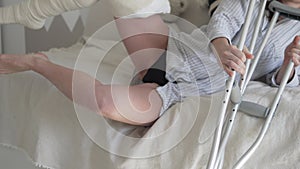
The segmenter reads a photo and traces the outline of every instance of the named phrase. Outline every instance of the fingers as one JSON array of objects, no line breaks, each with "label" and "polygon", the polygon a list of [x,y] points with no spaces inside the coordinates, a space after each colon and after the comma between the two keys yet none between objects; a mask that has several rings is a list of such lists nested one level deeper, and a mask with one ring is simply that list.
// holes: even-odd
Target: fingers
[{"label": "fingers", "polygon": [[292,48],[290,52],[287,53],[288,57],[293,61],[295,66],[299,66],[300,64],[300,49],[296,48]]},{"label": "fingers", "polygon": [[10,59],[8,55],[0,54],[0,74],[9,74],[11,72],[8,68],[8,65],[7,67],[9,60],[10,62]]},{"label": "fingers", "polygon": [[293,43],[294,45],[299,47],[300,45],[300,35],[297,36],[296,35],[293,41]]},{"label": "fingers", "polygon": [[232,69],[226,66],[224,66],[224,69],[226,73],[230,76],[233,76],[233,72]]},{"label": "fingers", "polygon": [[234,54],[243,64],[246,60],[246,57],[244,53],[239,50],[236,46],[231,46],[231,50],[232,54]]},{"label": "fingers", "polygon": [[224,60],[223,64],[224,62],[225,67],[230,68],[228,69],[232,71],[232,69],[242,74],[244,73],[245,65],[243,62],[230,53],[225,52],[225,54],[228,58],[225,60]]},{"label": "fingers", "polygon": [[245,53],[246,59],[253,59],[254,57],[249,51],[247,47],[245,46],[244,46],[243,51],[244,55]]},{"label": "fingers", "polygon": [[240,74],[244,74],[245,72],[246,67],[244,63],[245,62],[247,58],[252,58],[252,56],[248,51],[247,49],[245,53],[244,53],[241,51],[235,46],[230,46],[228,50],[224,51],[223,58],[222,56],[221,60],[224,66],[225,71],[231,76],[233,75],[232,70],[234,70],[240,73]]},{"label": "fingers", "polygon": [[300,65],[300,36],[296,36],[293,41],[286,49],[285,63],[287,64],[289,60],[291,60],[295,63],[294,64],[295,67]]}]

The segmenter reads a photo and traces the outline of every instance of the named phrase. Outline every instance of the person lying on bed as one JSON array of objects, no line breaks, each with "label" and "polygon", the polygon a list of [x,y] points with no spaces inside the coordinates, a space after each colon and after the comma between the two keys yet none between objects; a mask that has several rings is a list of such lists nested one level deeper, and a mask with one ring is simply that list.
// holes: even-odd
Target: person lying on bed
[{"label": "person lying on bed", "polygon": [[[81,92],[80,97],[73,101],[77,103],[86,106],[104,116],[111,119],[131,124],[142,125],[150,123],[154,121],[158,118],[172,105],[183,100],[185,97],[193,95],[205,95],[214,93],[223,89],[225,84],[227,77],[223,72],[223,68],[219,67],[217,62],[210,57],[211,52],[207,45],[206,34],[220,55],[221,59],[226,71],[230,74],[230,70],[226,67],[234,68],[237,71],[243,74],[245,70],[244,62],[246,57],[251,58],[251,54],[240,52],[233,44],[237,42],[243,20],[247,2],[246,0],[235,1],[227,0],[223,0],[216,11],[208,26],[196,30],[190,35],[183,33],[177,33],[167,27],[158,15],[154,15],[143,19],[120,19],[116,20],[121,35],[128,38],[124,39],[124,43],[130,54],[131,54],[151,48],[161,49],[155,54],[162,53],[162,56],[158,59],[164,62],[166,54],[168,56],[166,60],[166,73],[162,78],[166,80],[162,83],[152,80],[151,71],[147,71],[143,79],[146,83],[132,86],[105,85],[85,73],[60,66],[50,62],[45,55],[41,54],[13,55],[0,55],[0,73],[4,74],[32,70],[42,75],[50,81],[63,93],[70,99],[74,99],[72,92],[72,79],[75,74],[78,80],[75,84],[79,87]],[[286,65],[283,61],[289,59],[292,55],[295,60],[295,66],[299,66],[299,45],[294,45],[300,41],[296,36],[299,32],[300,23],[285,19],[277,23],[272,37],[263,54],[262,59],[254,75],[254,79],[266,74],[277,75],[273,71],[281,65]],[[284,4],[299,8],[300,0],[283,1]],[[94,96],[95,95],[97,103],[96,108],[91,102]],[[136,34],[138,32],[149,32],[148,30],[157,34]],[[143,57],[144,62],[151,58],[148,55]],[[114,94],[118,96],[117,100],[113,99]],[[150,80],[146,78],[148,73],[150,73]],[[136,36],[128,36],[133,32]],[[182,62],[179,61],[173,58],[179,58]],[[263,35],[265,29],[261,30]],[[167,52],[163,51],[167,48]],[[157,79],[161,82],[161,78]]]}]

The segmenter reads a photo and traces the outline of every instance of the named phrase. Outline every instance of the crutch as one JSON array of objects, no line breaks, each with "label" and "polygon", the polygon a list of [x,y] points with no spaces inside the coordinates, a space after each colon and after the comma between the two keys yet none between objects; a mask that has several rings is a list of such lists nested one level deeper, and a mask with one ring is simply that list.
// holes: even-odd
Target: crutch
[{"label": "crutch", "polygon": [[[236,80],[235,82],[236,77],[236,73],[233,69],[233,75],[227,80],[225,90],[224,99],[223,99],[217,127],[215,132],[211,151],[207,167],[207,169],[214,169],[216,166],[217,158],[219,153],[219,149],[222,135],[224,119],[225,119],[227,107],[229,102],[230,96],[234,85],[237,85]],[[254,10],[255,2],[257,0],[251,0],[247,11],[246,18],[242,31],[242,33],[238,47],[240,51],[241,50],[243,49],[246,39],[247,33],[249,28],[252,15]]]},{"label": "crutch", "polygon": [[[257,138],[253,144],[234,166],[233,168],[236,169],[240,169],[252,155],[258,147],[262,141],[271,123],[271,121],[274,115],[280,101],[280,99],[284,90],[289,79],[289,77],[293,70],[294,64],[291,59],[288,65],[284,74],[283,78],[277,91],[274,99],[270,107],[271,108],[266,108],[268,112],[262,112],[263,116],[267,115],[266,118],[264,125]],[[277,1],[272,1],[269,6],[269,8],[274,14],[273,18],[278,19],[279,15],[281,15],[288,18],[298,20],[300,21],[300,10],[285,5]],[[252,73],[250,69],[250,75],[252,75],[253,71]],[[250,79],[246,81],[248,83]],[[257,62],[254,63],[257,64]],[[261,107],[260,104],[259,107]]]},{"label": "crutch", "polygon": [[[223,165],[224,156],[225,150],[229,136],[233,126],[236,115],[241,103],[242,98],[238,95],[244,96],[243,95],[245,91],[245,87],[247,86],[245,79],[248,75],[249,69],[251,63],[251,59],[247,59],[246,62],[246,70],[244,76],[241,78],[240,83],[240,88],[236,87],[233,91],[232,90],[231,101],[234,105],[232,109],[232,111],[225,125],[226,126],[225,131],[223,134],[222,140],[220,144],[220,149],[217,158],[215,169],[221,169]],[[259,13],[255,23],[255,27],[251,41],[249,51],[252,54],[254,50],[257,39],[260,29],[265,11],[266,3],[267,5],[267,0],[263,0],[263,1],[260,6]],[[260,46],[263,47],[264,49],[264,46]],[[240,89],[239,90],[239,91],[236,90]]]},{"label": "crutch", "polygon": [[[273,2],[270,6],[271,10],[275,12],[275,14],[272,20],[268,31],[262,45],[260,50],[261,50],[256,58],[258,60],[264,47],[271,32],[278,18],[279,14],[295,19],[299,19],[299,10],[289,7],[277,2]],[[223,161],[225,148],[235,117],[237,111],[240,105],[240,101],[236,102],[232,102],[235,104],[232,111],[233,111],[230,118],[226,125],[226,129],[223,135],[223,139],[220,146],[219,151],[217,155],[217,160],[215,161],[214,168],[222,168]],[[256,28],[254,32],[250,47],[250,53],[254,52],[253,51],[258,32],[258,28],[260,27],[261,18],[263,17],[263,12],[267,1],[264,1],[261,6],[259,16],[256,22]],[[255,106],[258,112],[251,115],[265,116],[269,110],[275,112],[277,106],[273,106],[269,109],[259,105],[254,105],[254,103],[250,104],[245,102],[243,107],[250,107]],[[280,86],[273,105],[277,105],[280,99],[279,99],[287,82],[284,78],[281,83],[282,87]],[[247,85],[249,81],[245,81],[242,77],[241,82],[241,94],[243,94]],[[245,77],[250,79],[256,66],[257,62],[256,60],[255,64],[252,64],[249,75]],[[247,161],[248,155],[246,155],[241,158],[240,162],[236,165],[238,169],[238,167],[243,165],[243,161]],[[291,62],[286,72],[287,80],[290,73],[293,67],[293,63]],[[249,60],[247,60],[246,65],[246,76],[250,64]],[[251,4],[248,10],[251,10]],[[233,89],[233,93],[235,92]],[[251,152],[255,150],[251,150]],[[252,153],[245,153],[250,154]],[[258,143],[259,145],[259,140]]]}]

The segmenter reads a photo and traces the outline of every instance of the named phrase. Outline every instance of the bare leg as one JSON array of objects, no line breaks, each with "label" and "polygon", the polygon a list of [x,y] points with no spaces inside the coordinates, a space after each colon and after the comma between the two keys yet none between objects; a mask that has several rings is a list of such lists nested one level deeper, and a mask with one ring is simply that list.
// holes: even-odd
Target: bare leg
[{"label": "bare leg", "polygon": [[[36,55],[0,55],[0,74],[4,74],[32,70],[42,75],[55,85],[64,95],[78,104],[86,107],[108,118],[126,123],[138,125],[149,123],[157,119],[162,105],[162,102],[158,94],[155,89],[158,85],[154,84],[145,84],[134,86],[127,86],[105,85],[83,72],[77,71],[54,64],[47,60],[44,56]],[[76,76],[76,82],[72,81],[74,76]],[[77,90],[72,92],[72,86]]]},{"label": "bare leg", "polygon": [[167,48],[168,38],[168,34],[169,30],[168,26],[164,23],[159,15],[155,15],[145,18],[120,19],[116,19],[116,23],[121,36],[123,40],[125,46],[138,72],[145,70],[152,66],[161,55]]}]

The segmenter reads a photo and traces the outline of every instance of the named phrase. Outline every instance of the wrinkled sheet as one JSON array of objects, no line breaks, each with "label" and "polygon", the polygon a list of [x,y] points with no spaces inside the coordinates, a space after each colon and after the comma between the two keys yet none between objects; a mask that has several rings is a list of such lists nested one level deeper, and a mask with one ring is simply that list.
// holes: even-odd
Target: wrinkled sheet
[{"label": "wrinkled sheet", "polygon": [[[216,125],[214,120],[209,121],[208,115],[217,114],[222,93],[218,93],[212,96],[190,97],[172,107],[159,119],[151,126],[139,127],[102,119],[93,113],[71,102],[49,82],[38,74],[31,72],[24,72],[11,75],[0,75],[0,141],[1,145],[12,147],[24,150],[36,165],[53,169],[112,169],[116,168],[127,169],[191,169],[205,168],[208,159],[212,141],[213,131]],[[259,169],[295,169],[300,167],[300,108],[300,87],[285,90],[270,129],[259,148],[246,164],[244,168]],[[46,53],[53,62],[72,68],[76,65],[77,69],[85,71],[105,83],[129,84],[134,71],[132,64],[127,58],[124,48],[120,45],[115,46],[113,50],[107,50],[115,42],[107,41],[100,41],[88,45],[82,50],[83,45],[79,43],[69,48],[51,50]],[[264,120],[250,117],[239,112],[227,147],[224,168],[231,168],[233,164],[247,148],[251,145],[258,134]],[[272,100],[276,89],[259,82],[251,82],[245,95],[244,99],[268,106]],[[200,144],[198,139],[201,132],[205,132],[206,138]],[[100,56],[105,56],[102,62],[98,65]],[[206,131],[202,131],[204,124],[209,126]],[[127,137],[136,139],[127,143]],[[81,62],[76,64],[76,60]]]}]

